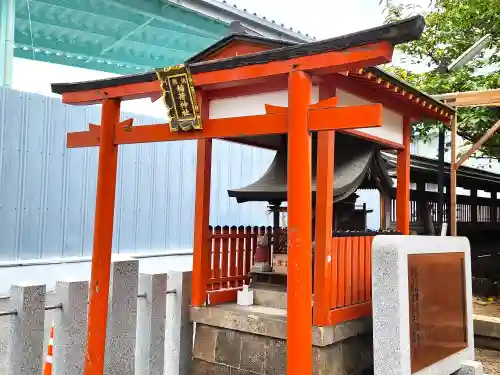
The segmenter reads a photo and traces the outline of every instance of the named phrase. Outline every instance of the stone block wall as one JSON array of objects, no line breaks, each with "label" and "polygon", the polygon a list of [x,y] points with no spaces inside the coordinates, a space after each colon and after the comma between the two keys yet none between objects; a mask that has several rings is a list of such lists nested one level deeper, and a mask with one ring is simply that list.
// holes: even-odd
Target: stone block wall
[{"label": "stone block wall", "polygon": [[[286,375],[286,339],[276,338],[197,323],[192,366],[190,375]],[[371,332],[355,336],[324,346],[313,346],[313,375],[355,375],[372,368],[373,361],[372,338]]]}]

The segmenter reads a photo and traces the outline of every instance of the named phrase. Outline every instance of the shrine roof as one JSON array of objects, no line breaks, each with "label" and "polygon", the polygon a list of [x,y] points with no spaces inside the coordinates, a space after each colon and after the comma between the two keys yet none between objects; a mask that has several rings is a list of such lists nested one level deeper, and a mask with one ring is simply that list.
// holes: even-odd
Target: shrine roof
[{"label": "shrine roof", "polygon": [[[388,194],[394,183],[386,170],[387,166],[382,159],[379,147],[372,142],[348,135],[340,133],[335,138],[334,194],[334,202],[341,202],[348,198],[358,189],[377,189]],[[268,169],[259,179],[244,187],[228,190],[228,195],[235,198],[240,203],[252,201],[265,201],[269,202],[278,201],[287,201],[287,137],[282,135],[280,145],[274,159]],[[312,196],[314,201],[316,195],[317,135],[312,136]]]},{"label": "shrine roof", "polygon": [[[290,45],[261,52],[210,61],[196,62],[191,63],[193,57],[187,60],[191,73],[197,73],[228,69],[254,64],[263,64],[273,61],[285,60],[297,57],[329,52],[338,51],[384,41],[395,45],[418,39],[422,33],[425,26],[423,16],[416,16],[401,21],[346,35],[324,40]],[[135,83],[149,82],[157,80],[156,72],[149,72],[100,80],[72,83],[58,83],[52,84],[52,91],[58,94],[106,88]],[[261,41],[271,39],[256,37]],[[225,38],[215,44],[224,43]],[[248,38],[256,38],[248,36]]]},{"label": "shrine roof", "polygon": [[297,43],[288,41],[247,34],[241,31],[229,34],[212,45],[189,58],[185,63],[190,64],[205,61],[212,55],[229,45],[235,42],[240,42],[253,44],[257,44],[263,46],[267,46],[274,49],[282,47],[297,45]]},{"label": "shrine roof", "polygon": [[[193,74],[236,68],[243,66],[263,64],[274,61],[285,60],[322,53],[338,51],[384,41],[393,45],[419,39],[425,25],[422,16],[416,16],[405,20],[355,33],[325,40],[305,43],[299,43],[246,34],[244,29],[237,30],[184,61]],[[338,87],[367,98],[374,97],[385,106],[402,114],[407,114],[417,119],[421,117],[437,119],[446,123],[450,121],[455,112],[455,109],[419,90],[395,76],[377,67],[369,67],[361,69],[341,72],[331,75],[338,83]],[[156,72],[144,73],[94,81],[70,83],[56,83],[52,85],[52,92],[60,94],[69,94],[135,84],[152,83],[157,80]],[[232,45],[254,46],[253,53],[241,53],[231,57],[220,58],[226,54],[220,52]],[[350,89],[354,83],[354,92]]]}]

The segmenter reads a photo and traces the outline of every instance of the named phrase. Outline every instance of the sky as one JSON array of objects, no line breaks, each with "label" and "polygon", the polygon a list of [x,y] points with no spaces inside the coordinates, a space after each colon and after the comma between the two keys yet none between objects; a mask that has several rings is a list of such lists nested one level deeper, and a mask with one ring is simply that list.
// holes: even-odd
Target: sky
[{"label": "sky", "polygon": [[[314,36],[318,39],[324,39],[350,33],[383,24],[382,10],[379,4],[379,0],[242,0],[232,0],[227,3],[235,4],[240,8],[245,8],[251,13],[256,12],[259,16],[282,23],[286,26]],[[39,93],[45,95],[53,95],[50,91],[50,83],[79,81],[106,78],[114,75],[108,73],[92,71],[83,69],[21,59],[16,58],[14,62],[13,81],[13,88],[17,90]],[[122,107],[125,111],[137,113],[144,113],[155,117],[164,118],[165,112],[161,99],[152,105],[147,99],[124,103]],[[430,0],[411,0],[411,3],[418,3],[424,6]]]}]

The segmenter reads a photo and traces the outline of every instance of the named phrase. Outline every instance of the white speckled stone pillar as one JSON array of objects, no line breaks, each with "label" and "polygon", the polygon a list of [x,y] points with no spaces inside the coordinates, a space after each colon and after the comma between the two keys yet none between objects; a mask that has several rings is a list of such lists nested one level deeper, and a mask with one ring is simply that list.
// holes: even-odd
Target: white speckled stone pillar
[{"label": "white speckled stone pillar", "polygon": [[42,364],[44,335],[45,297],[46,289],[45,285],[13,285],[10,292],[11,308],[18,313],[12,317],[9,339],[10,345],[9,350],[8,375],[40,375],[42,372]]},{"label": "white speckled stone pillar", "polygon": [[190,319],[191,285],[191,272],[183,272],[173,271],[168,274],[168,289],[176,292],[167,296],[167,319],[166,342],[165,373],[169,375],[188,375],[192,356],[193,342],[193,325]]},{"label": "white speckled stone pillar", "polygon": [[136,375],[164,375],[165,339],[166,307],[167,274],[140,274],[139,279],[139,294],[146,296],[138,300],[138,307],[136,359]]},{"label": "white speckled stone pillar", "polygon": [[[462,371],[472,371],[465,368],[461,365],[474,358],[474,347],[470,250],[470,245],[468,239],[464,237],[440,236],[414,236],[380,235],[375,237],[372,247],[372,277],[373,323],[374,375],[447,375]],[[420,370],[412,373],[411,368],[410,304],[409,277],[410,273],[408,260],[410,255],[434,254],[446,254],[449,253],[463,253],[463,271],[465,286],[465,300],[467,340],[465,348],[432,363]],[[437,283],[442,275],[432,274]],[[459,374],[473,374],[470,372],[459,372]]]},{"label": "white speckled stone pillar", "polygon": [[112,262],[111,270],[109,303],[105,363],[105,375],[133,375],[135,371],[135,354],[136,332],[137,306],[138,282],[138,272],[139,264],[137,260],[124,260]]},{"label": "white speckled stone pillar", "polygon": [[86,343],[86,335],[89,285],[88,281],[66,282],[58,281],[56,284],[56,295],[57,301],[62,304],[62,311],[56,315],[55,325],[54,346],[54,354],[53,375],[83,375],[84,354]]}]

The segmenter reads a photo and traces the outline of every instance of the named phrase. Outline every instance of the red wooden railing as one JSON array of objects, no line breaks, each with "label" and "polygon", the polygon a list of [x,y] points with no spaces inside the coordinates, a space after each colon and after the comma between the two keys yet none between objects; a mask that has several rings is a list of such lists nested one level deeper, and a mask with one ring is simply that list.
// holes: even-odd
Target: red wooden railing
[{"label": "red wooden railing", "polygon": [[331,304],[330,319],[333,324],[363,316],[367,316],[371,315],[371,256],[373,235],[349,235],[333,236],[332,253],[332,271]]},{"label": "red wooden railing", "polygon": [[[363,232],[337,232],[332,239],[331,281],[328,294],[330,303],[325,306],[328,310],[324,312],[329,316],[329,324],[335,324],[365,316],[370,316],[372,312],[371,300],[371,269],[372,243],[375,233]],[[257,235],[262,234],[268,234],[271,240],[274,236],[274,231],[272,227],[225,227],[210,228],[209,242],[207,252],[208,259],[207,282],[207,304],[212,305],[236,301],[237,291],[249,282],[249,275],[257,243]]]},{"label": "red wooden railing", "polygon": [[269,234],[271,239],[273,235],[273,227],[254,227],[218,226],[214,228],[210,227],[210,233],[207,253],[209,257],[209,266],[207,282],[207,304],[212,305],[228,302],[232,302],[236,301],[237,290],[249,282],[249,273],[252,265],[257,243],[257,236],[260,234]]}]

